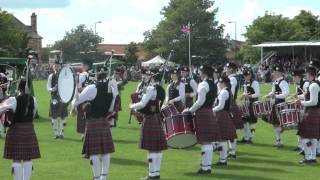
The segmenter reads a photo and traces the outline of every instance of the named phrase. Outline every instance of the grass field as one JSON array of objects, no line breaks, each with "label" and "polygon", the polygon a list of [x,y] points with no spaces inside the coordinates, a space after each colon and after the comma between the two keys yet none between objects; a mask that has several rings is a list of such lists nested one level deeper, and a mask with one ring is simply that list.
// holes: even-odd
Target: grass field
[{"label": "grass field", "polygon": [[[295,131],[288,131],[284,133],[285,148],[280,150],[274,148],[274,132],[271,126],[262,121],[258,121],[254,144],[252,145],[238,145],[238,156],[236,160],[231,160],[227,167],[213,167],[213,174],[201,176],[194,173],[198,170],[200,162],[200,145],[189,149],[179,150],[170,149],[164,152],[164,157],[161,172],[161,178],[164,180],[196,180],[200,179],[253,180],[261,180],[288,179],[292,180],[311,179],[315,180],[320,179],[320,165],[299,165],[298,162],[303,157],[292,151],[296,144],[296,140]],[[82,147],[82,143],[79,136],[76,132],[76,124],[75,117],[69,117],[64,140],[54,140],[50,120],[48,116],[49,95],[46,90],[46,81],[39,81],[34,83],[37,98],[39,106],[40,119],[35,120],[35,127],[39,141],[42,158],[34,161],[33,180],[88,180],[92,179],[92,172],[88,160],[82,158],[81,153]],[[119,123],[117,128],[112,130],[116,151],[112,156],[111,161],[110,173],[107,179],[118,180],[134,180],[147,175],[148,165],[146,160],[147,152],[138,148],[138,143],[140,131],[139,126],[134,119],[132,124],[128,124],[129,113],[128,106],[131,102],[129,96],[134,90],[137,84],[130,82],[122,93],[122,103],[123,110],[120,114]],[[0,180],[7,180],[12,179],[11,172],[11,161],[0,159]],[[264,84],[261,88],[262,94],[266,94],[272,87]],[[4,139],[0,139],[0,154],[3,155]],[[218,158],[218,154],[214,154],[214,163]]]}]

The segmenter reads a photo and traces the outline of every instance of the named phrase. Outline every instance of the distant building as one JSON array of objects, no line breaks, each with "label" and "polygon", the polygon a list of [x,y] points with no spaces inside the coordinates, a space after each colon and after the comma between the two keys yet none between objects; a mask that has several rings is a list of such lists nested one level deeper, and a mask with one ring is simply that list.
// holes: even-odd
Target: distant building
[{"label": "distant building", "polygon": [[20,20],[15,17],[15,19],[17,26],[24,30],[28,33],[28,37],[30,38],[28,44],[28,48],[30,48],[38,53],[38,60],[40,64],[42,61],[41,57],[42,41],[42,37],[38,34],[37,29],[37,15],[34,13],[32,13],[31,18],[31,25],[26,25],[20,21]]},{"label": "distant building", "polygon": [[245,42],[234,40],[231,39],[229,34],[227,34],[225,38],[225,40],[226,50],[224,55],[227,60],[236,60],[235,58],[236,50],[239,50],[241,45]]},{"label": "distant building", "polygon": [[[97,51],[100,52],[111,52],[113,49],[114,53],[114,57],[120,60],[124,60],[123,59],[125,55],[125,50],[128,45],[129,44],[98,44],[97,47]],[[141,61],[146,60],[146,54],[142,47],[143,46],[137,45],[138,47],[138,51],[137,55],[138,57],[138,61]]]}]

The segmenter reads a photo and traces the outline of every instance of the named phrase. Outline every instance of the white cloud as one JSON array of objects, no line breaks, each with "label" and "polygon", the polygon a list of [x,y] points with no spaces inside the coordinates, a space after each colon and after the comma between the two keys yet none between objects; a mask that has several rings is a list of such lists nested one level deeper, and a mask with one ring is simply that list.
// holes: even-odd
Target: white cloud
[{"label": "white cloud", "polygon": [[137,10],[140,10],[148,12],[160,12],[161,9],[163,5],[168,3],[170,1],[168,0],[128,0],[128,6],[133,8]]},{"label": "white cloud", "polygon": [[312,8],[306,7],[307,8],[299,7],[287,7],[287,8],[280,10],[276,10],[275,13],[277,14],[281,14],[286,17],[292,18],[299,14],[301,10],[311,11],[314,15],[316,15],[320,16],[320,11],[318,10],[316,10]]}]

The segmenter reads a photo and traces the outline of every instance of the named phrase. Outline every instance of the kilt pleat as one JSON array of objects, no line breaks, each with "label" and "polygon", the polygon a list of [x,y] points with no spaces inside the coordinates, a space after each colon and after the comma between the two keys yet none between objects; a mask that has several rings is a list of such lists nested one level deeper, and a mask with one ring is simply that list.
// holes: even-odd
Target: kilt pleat
[{"label": "kilt pleat", "polygon": [[231,106],[230,111],[232,114],[232,118],[231,118],[233,122],[236,129],[242,129],[244,128],[244,124],[242,120],[242,116],[241,118],[242,114],[240,108],[238,107],[236,103],[233,103]]},{"label": "kilt pleat", "polygon": [[19,160],[30,160],[40,158],[40,152],[38,142],[34,129],[33,125],[30,121],[29,123],[16,123],[11,127],[9,129],[6,136],[6,139],[4,151],[4,158],[6,159]]},{"label": "kilt pleat", "polygon": [[82,106],[83,105],[79,105],[77,108],[77,132],[83,134],[84,134],[85,130],[85,121],[84,112]]},{"label": "kilt pleat", "polygon": [[249,117],[243,117],[242,120],[246,122],[253,123],[257,123],[258,118],[254,115],[253,107],[253,103],[249,103],[249,108],[248,106],[249,112]]},{"label": "kilt pleat", "polygon": [[217,120],[220,130],[220,132],[221,140],[225,141],[226,140],[233,140],[237,138],[236,129],[234,124],[228,112],[226,111],[218,111],[220,112],[216,112],[216,116]]},{"label": "kilt pleat", "polygon": [[109,124],[106,119],[107,118],[89,118],[86,120],[86,124],[85,137],[83,147],[82,154],[85,154],[87,158],[91,155],[113,153],[115,150],[113,142]]},{"label": "kilt pleat", "polygon": [[219,124],[218,126],[217,119],[214,117],[212,109],[208,108],[203,108],[195,112],[195,128],[197,139],[199,143],[208,142],[217,142],[221,140],[220,133]]},{"label": "kilt pleat", "polygon": [[53,118],[54,119],[58,118],[59,117],[63,119],[68,116],[68,112],[67,107],[68,105],[59,101],[58,102],[58,103],[54,105],[51,101],[49,111],[49,117]]},{"label": "kilt pleat", "polygon": [[313,109],[307,110],[304,114],[303,120],[300,124],[299,122],[298,131],[298,135],[299,135],[304,138],[313,139],[319,139],[320,137],[320,118],[319,120],[320,114],[320,108],[315,108]]},{"label": "kilt pleat", "polygon": [[150,115],[144,115],[144,121],[142,125],[142,127],[140,139],[140,148],[150,151],[160,151],[168,149],[166,137],[164,131],[162,121],[162,119],[159,113],[156,114]]},{"label": "kilt pleat", "polygon": [[274,107],[277,105],[274,105],[273,104],[271,113],[268,119],[269,122],[275,126],[279,126],[280,124],[280,122],[276,112],[276,108]]}]

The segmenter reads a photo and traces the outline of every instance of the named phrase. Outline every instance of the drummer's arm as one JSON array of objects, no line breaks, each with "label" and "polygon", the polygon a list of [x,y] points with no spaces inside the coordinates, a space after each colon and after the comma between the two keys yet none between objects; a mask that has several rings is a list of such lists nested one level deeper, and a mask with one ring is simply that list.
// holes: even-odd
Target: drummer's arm
[{"label": "drummer's arm", "polygon": [[318,96],[320,89],[320,88],[316,83],[312,83],[314,84],[311,84],[309,88],[310,94],[310,100],[308,101],[301,101],[301,104],[304,106],[316,106],[318,103]]},{"label": "drummer's arm", "polygon": [[198,110],[204,103],[206,98],[206,93],[209,92],[209,87],[204,84],[200,84],[198,90],[199,88],[198,92],[198,96],[197,100],[189,110],[189,111],[193,113],[194,112]]},{"label": "drummer's arm", "polygon": [[82,103],[86,101],[90,101],[94,99],[95,98],[97,94],[97,90],[95,86],[96,85],[90,85],[86,87],[85,88],[80,94],[78,99],[74,99],[72,102],[72,106],[75,107]]},{"label": "drummer's arm", "polygon": [[185,98],[185,84],[184,83],[180,83],[179,86],[179,96],[172,100],[175,102],[179,101],[183,101]]},{"label": "drummer's arm", "polygon": [[115,92],[116,95],[119,95],[119,91],[117,83],[114,79],[111,79],[111,86]]},{"label": "drummer's arm", "polygon": [[112,90],[113,97],[109,110],[109,112],[113,112],[114,110],[115,101],[117,96],[117,94],[115,92],[114,88],[112,87],[111,86]]},{"label": "drummer's arm", "polygon": [[218,97],[219,103],[219,104],[212,109],[213,112],[217,112],[223,110],[223,109],[225,105],[226,100],[229,98],[228,92],[226,91],[221,91],[221,92]]},{"label": "drummer's arm", "polygon": [[154,89],[149,87],[146,92],[143,96],[140,102],[136,103],[131,105],[130,108],[135,110],[139,110],[144,108],[154,95]]},{"label": "drummer's arm", "polygon": [[290,97],[289,87],[288,83],[287,83],[283,81],[279,84],[279,86],[281,89],[282,93],[274,96],[276,97],[274,98],[280,99],[284,99],[288,97],[289,95]]},{"label": "drummer's arm", "polygon": [[54,88],[52,88],[52,74],[50,74],[48,78],[47,85],[47,90],[50,92],[52,92]]},{"label": "drummer's arm", "polygon": [[38,107],[38,105],[37,101],[35,97],[33,97],[34,103],[33,117],[35,117]]},{"label": "drummer's arm", "polygon": [[16,99],[15,97],[11,97],[5,100],[5,101],[0,104],[0,114],[5,111],[11,109],[12,109],[14,113],[16,111],[17,103]]},{"label": "drummer's arm", "polygon": [[252,85],[255,92],[255,94],[250,95],[252,99],[253,98],[258,98],[260,95],[260,90],[259,83],[256,81],[254,81]]},{"label": "drummer's arm", "polygon": [[191,88],[192,86],[193,92],[189,94],[191,95],[189,96],[194,97],[197,95],[197,90],[198,86],[194,79],[191,79],[190,84]]}]

